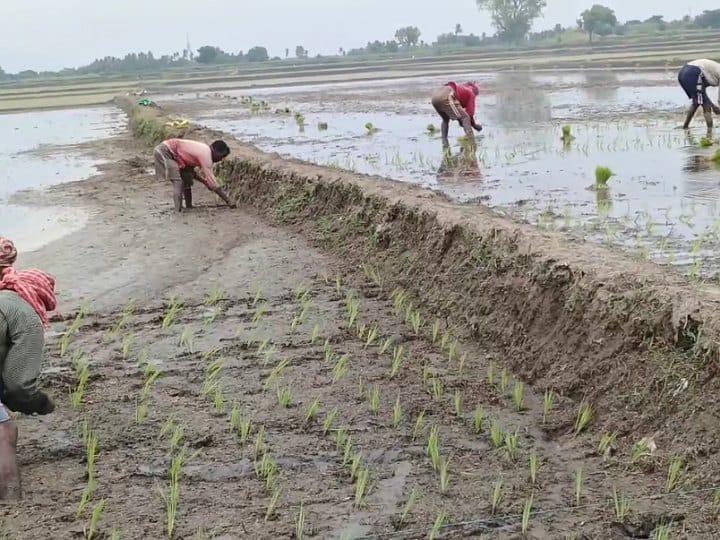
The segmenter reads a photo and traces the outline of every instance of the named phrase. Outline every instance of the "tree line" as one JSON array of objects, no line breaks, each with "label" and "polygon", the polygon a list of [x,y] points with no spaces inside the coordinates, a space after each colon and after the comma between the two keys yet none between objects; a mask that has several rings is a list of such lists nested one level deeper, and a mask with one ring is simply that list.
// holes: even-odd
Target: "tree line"
[{"label": "tree line", "polygon": [[[590,42],[597,36],[622,35],[633,33],[641,34],[670,29],[701,29],[720,28],[720,9],[708,10],[694,17],[687,16],[678,21],[665,21],[662,15],[654,15],[644,20],[632,20],[620,23],[612,9],[598,3],[582,12],[577,20],[577,28],[565,28],[558,24],[552,29],[534,33],[530,31],[535,20],[541,16],[546,6],[546,0],[475,0],[479,9],[488,12],[496,32],[493,36],[465,34],[461,24],[457,23],[452,31],[439,35],[433,43],[423,41],[420,29],[415,26],[406,26],[398,29],[391,40],[369,42],[363,47],[347,50],[340,47],[336,56],[354,56],[397,53],[404,50],[433,47],[439,49],[450,47],[456,48],[490,46],[498,44],[516,44],[555,38],[560,41],[565,32],[578,30],[586,33]],[[97,59],[84,67],[64,69],[58,72],[38,72],[27,70],[12,75],[5,73],[0,66],[0,80],[33,78],[39,75],[79,75],[97,73],[131,73],[163,69],[167,67],[181,67],[195,64],[212,65],[264,62],[271,60],[283,60],[278,56],[271,58],[266,47],[257,45],[244,52],[227,52],[216,46],[206,45],[194,51],[187,50],[157,57],[151,52],[131,53],[121,58],[109,56]],[[306,59],[312,55],[303,45],[297,45],[293,51],[286,47],[283,58],[289,58]]]}]

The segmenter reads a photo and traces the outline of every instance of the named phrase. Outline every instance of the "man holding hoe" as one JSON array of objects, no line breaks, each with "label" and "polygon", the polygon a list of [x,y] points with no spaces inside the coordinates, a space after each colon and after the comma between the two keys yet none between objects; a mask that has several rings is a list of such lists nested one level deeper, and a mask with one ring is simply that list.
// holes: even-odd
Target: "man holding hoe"
[{"label": "man holding hoe", "polygon": [[474,150],[476,146],[473,130],[480,132],[483,128],[475,122],[476,97],[480,93],[477,84],[470,82],[460,85],[454,82],[449,82],[432,92],[431,102],[436,111],[442,117],[441,132],[443,149],[449,148],[448,136],[450,120],[457,121],[463,128],[465,132],[468,146]]},{"label": "man holding hoe", "polygon": [[702,107],[709,135],[711,134],[713,127],[713,113],[720,115],[720,107],[712,102],[707,93],[707,87],[719,87],[718,96],[720,102],[720,63],[707,59],[699,59],[687,63],[679,70],[678,81],[690,100],[692,101],[682,128],[687,130],[698,108]]},{"label": "man holding hoe", "polygon": [[8,411],[45,415],[53,412],[55,405],[49,396],[37,388],[37,381],[44,358],[44,331],[49,325],[48,312],[56,309],[55,282],[52,276],[39,270],[16,271],[13,266],[18,255],[14,245],[9,239],[0,237],[0,499],[5,498],[10,490],[13,496],[18,498],[22,496],[19,471],[16,458],[16,449],[18,430]]},{"label": "man holding hoe", "polygon": [[184,199],[186,209],[192,208],[192,189],[193,179],[197,179],[211,191],[215,193],[231,208],[236,208],[224,190],[218,183],[213,172],[213,164],[222,161],[230,154],[230,149],[224,141],[218,140],[209,145],[196,141],[184,139],[173,138],[164,141],[155,147],[154,156],[156,176],[172,182],[174,207],[177,212],[182,212]]}]

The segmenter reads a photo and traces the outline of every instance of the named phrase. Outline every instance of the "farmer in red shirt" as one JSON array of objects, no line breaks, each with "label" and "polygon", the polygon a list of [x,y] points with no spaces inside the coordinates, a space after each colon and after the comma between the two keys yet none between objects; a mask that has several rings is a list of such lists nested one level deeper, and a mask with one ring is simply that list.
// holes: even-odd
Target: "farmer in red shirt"
[{"label": "farmer in red shirt", "polygon": [[175,210],[181,212],[184,197],[186,209],[192,208],[192,187],[193,179],[197,179],[211,191],[217,194],[231,208],[235,207],[216,179],[213,172],[213,164],[221,161],[229,155],[230,149],[224,141],[218,140],[209,145],[196,141],[176,138],[166,140],[154,148],[155,175],[173,183],[173,197]]},{"label": "farmer in red shirt", "polygon": [[450,119],[458,121],[464,129],[470,146],[475,149],[475,138],[473,130],[481,131],[482,127],[476,123],[474,118],[476,103],[476,97],[479,93],[479,87],[474,83],[470,82],[460,85],[453,82],[449,82],[433,92],[431,102],[435,109],[442,118],[441,134],[443,147],[449,148],[448,136]]}]

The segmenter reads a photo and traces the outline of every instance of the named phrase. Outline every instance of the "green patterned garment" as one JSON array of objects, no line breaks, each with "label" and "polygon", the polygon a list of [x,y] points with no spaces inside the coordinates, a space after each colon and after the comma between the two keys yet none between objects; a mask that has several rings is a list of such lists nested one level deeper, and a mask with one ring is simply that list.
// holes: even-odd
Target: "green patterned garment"
[{"label": "green patterned garment", "polygon": [[0,395],[8,393],[15,393],[23,395],[32,395],[36,389],[36,384],[44,358],[44,329],[40,319],[32,307],[15,293],[10,291],[0,291],[0,390]]}]

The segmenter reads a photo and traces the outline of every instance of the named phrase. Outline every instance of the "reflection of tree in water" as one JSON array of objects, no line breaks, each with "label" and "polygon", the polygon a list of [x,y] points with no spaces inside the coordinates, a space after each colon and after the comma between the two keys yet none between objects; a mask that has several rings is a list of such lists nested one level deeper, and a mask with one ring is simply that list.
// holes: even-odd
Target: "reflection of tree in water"
[{"label": "reflection of tree in water", "polygon": [[551,120],[552,114],[551,103],[546,91],[539,87],[531,73],[526,71],[520,72],[499,72],[496,81],[496,104],[494,111],[496,123],[502,125],[525,125],[529,122],[541,122]]},{"label": "reflection of tree in water", "polygon": [[585,71],[585,84],[581,86],[581,90],[592,100],[605,102],[615,100],[619,86],[620,86],[617,73],[608,69],[609,70],[595,70]]}]

